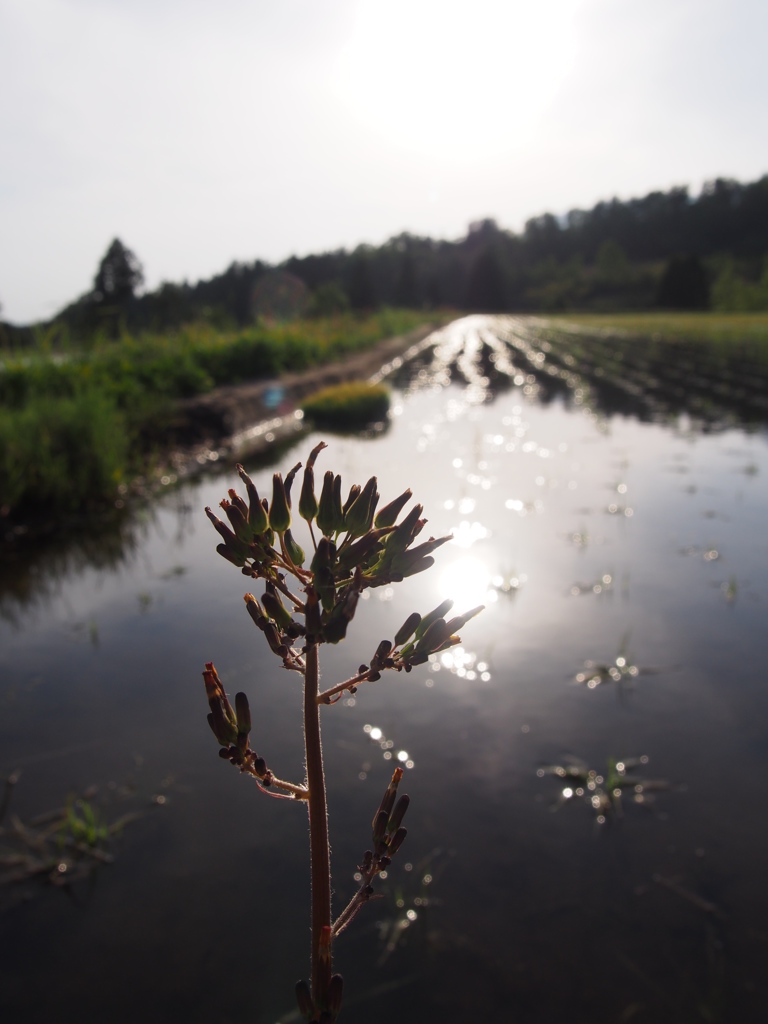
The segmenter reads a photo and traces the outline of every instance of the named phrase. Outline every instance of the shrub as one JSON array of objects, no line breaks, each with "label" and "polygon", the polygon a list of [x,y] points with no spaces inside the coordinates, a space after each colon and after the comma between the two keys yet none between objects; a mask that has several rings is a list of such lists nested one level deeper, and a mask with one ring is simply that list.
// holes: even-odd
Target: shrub
[{"label": "shrub", "polygon": [[320,425],[340,428],[359,426],[384,419],[388,413],[390,402],[389,391],[383,386],[357,381],[327,387],[308,396],[302,403],[301,407],[304,413]]}]

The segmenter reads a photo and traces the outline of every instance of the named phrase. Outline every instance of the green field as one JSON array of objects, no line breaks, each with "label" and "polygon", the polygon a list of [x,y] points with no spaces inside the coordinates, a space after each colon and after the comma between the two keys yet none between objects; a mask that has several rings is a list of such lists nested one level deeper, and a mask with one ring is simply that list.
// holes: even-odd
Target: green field
[{"label": "green field", "polygon": [[131,478],[144,472],[158,455],[157,442],[177,400],[225,385],[304,370],[373,346],[380,340],[412,330],[425,321],[423,312],[384,310],[361,319],[351,314],[225,332],[206,325],[193,325],[167,335],[125,335],[116,341],[102,340],[81,348],[50,336],[40,337],[37,347],[0,351],[0,523],[53,517],[111,505]]},{"label": "green field", "polygon": [[553,327],[575,325],[587,331],[604,332],[670,341],[680,340],[706,342],[755,342],[768,345],[768,312],[750,313],[665,313],[573,314],[547,318]]}]

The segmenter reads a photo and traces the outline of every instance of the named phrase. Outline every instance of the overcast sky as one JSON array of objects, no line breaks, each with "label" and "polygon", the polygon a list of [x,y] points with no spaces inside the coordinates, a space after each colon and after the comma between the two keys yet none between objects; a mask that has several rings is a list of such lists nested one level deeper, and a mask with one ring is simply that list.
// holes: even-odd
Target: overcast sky
[{"label": "overcast sky", "polygon": [[751,181],[768,171],[768,2],[761,0],[232,0],[0,0],[0,297],[3,318],[19,324],[46,317],[90,288],[99,260],[116,235],[142,260],[150,289],[165,281],[196,280],[224,270],[234,259],[271,261],[368,242],[377,244],[402,231],[444,238],[463,237],[469,222],[487,215],[518,231],[529,217],[686,184],[695,191],[716,175]]}]

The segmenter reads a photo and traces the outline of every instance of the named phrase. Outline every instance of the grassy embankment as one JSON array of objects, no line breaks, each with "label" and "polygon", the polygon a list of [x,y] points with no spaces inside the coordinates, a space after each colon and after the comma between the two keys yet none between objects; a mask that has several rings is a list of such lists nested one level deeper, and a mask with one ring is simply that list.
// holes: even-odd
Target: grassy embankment
[{"label": "grassy embankment", "polygon": [[275,376],[325,363],[372,346],[382,339],[411,330],[424,321],[423,313],[386,310],[362,319],[350,315],[224,332],[205,325],[190,326],[170,335],[123,336],[119,341],[101,341],[84,348],[69,346],[54,353],[48,343],[16,352],[0,351],[0,521],[53,517],[111,503],[132,476],[145,472],[155,454],[152,441],[170,417],[176,399],[205,392],[216,386]]}]

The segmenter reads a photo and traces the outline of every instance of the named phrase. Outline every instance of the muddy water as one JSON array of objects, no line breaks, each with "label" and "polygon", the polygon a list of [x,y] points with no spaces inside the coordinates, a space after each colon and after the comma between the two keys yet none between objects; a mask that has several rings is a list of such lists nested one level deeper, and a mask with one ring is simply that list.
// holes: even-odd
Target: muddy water
[{"label": "muddy water", "polygon": [[[615,348],[554,333],[542,321],[472,317],[443,331],[413,365],[393,369],[395,400],[390,426],[366,439],[333,437],[317,468],[340,472],[346,486],[377,473],[383,502],[411,485],[434,534],[454,532],[432,571],[364,600],[347,642],[323,654],[324,683],[348,677],[413,609],[425,612],[450,595],[459,611],[483,601],[487,610],[465,628],[462,645],[414,672],[368,684],[323,713],[337,907],[353,892],[355,868],[369,840],[369,823],[395,762],[406,765],[409,835],[380,891],[339,943],[338,966],[347,979],[343,1020],[368,1024],[386,1021],[757,1021],[767,1001],[768,897],[764,783],[768,754],[765,626],[768,597],[768,452],[757,368],[698,359],[694,372],[650,347]],[[243,578],[214,552],[216,538],[200,510],[216,503],[237,480],[226,470],[169,494],[114,536],[9,567],[0,604],[0,771],[21,770],[3,826],[4,874],[20,869],[7,861],[15,818],[26,823],[84,791],[104,822],[136,814],[108,846],[116,860],[67,886],[51,886],[45,873],[0,887],[1,1005],[11,1021],[293,1021],[292,986],[308,965],[307,824],[301,807],[266,798],[218,758],[206,722],[201,666],[213,658],[229,689],[248,690],[258,748],[282,776],[301,781],[301,702],[296,679],[272,665],[242,605]],[[287,470],[320,439],[310,434],[277,460]],[[266,494],[274,466],[248,466]]]}]

